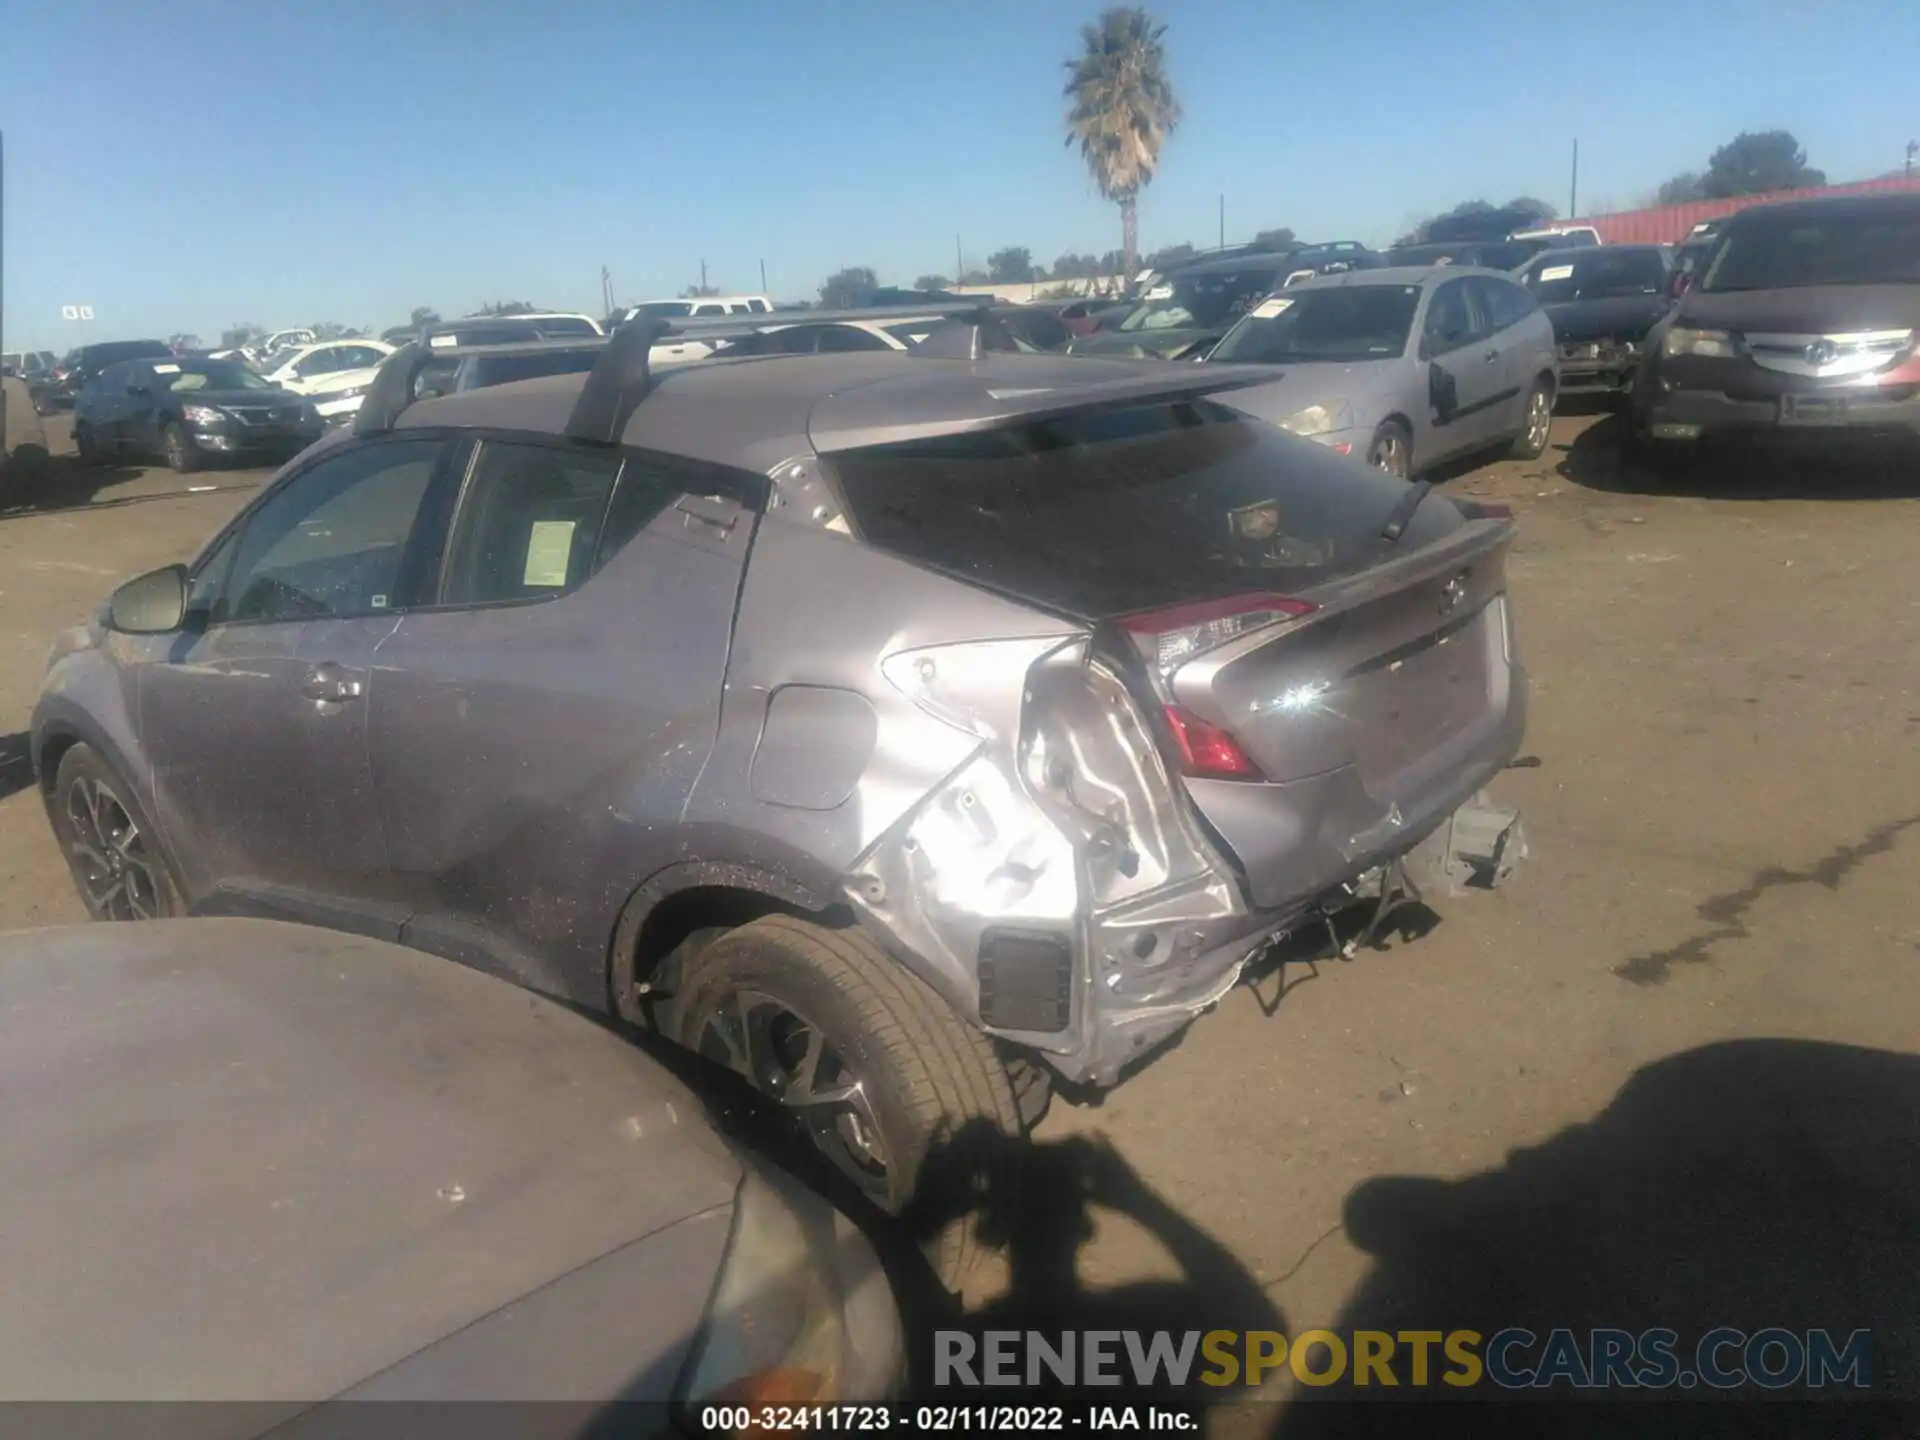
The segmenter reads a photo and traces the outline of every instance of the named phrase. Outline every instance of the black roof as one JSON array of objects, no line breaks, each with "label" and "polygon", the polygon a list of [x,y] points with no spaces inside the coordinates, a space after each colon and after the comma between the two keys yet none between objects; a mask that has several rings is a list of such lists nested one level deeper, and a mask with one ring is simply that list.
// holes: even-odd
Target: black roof
[{"label": "black roof", "polygon": [[1877,218],[1887,216],[1920,215],[1920,190],[1831,196],[1783,201],[1749,207],[1726,218],[1723,228],[1757,222],[1766,223],[1782,220],[1826,220],[1834,218]]}]

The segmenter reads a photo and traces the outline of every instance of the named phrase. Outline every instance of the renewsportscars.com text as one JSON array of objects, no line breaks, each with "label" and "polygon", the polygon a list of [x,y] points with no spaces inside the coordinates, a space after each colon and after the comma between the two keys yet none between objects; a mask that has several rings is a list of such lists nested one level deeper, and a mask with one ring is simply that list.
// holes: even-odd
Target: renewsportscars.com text
[{"label": "renewsportscars.com text", "polygon": [[1772,1327],[1750,1332],[1722,1326],[1686,1343],[1674,1329],[1555,1329],[1542,1334],[1515,1326],[1487,1335],[1471,1330],[1309,1330],[1291,1338],[1275,1331],[1218,1331],[934,1332],[934,1385],[954,1389],[1051,1385],[1184,1389],[1190,1385],[1254,1387],[1289,1376],[1303,1385],[1369,1388],[1635,1389],[1872,1388],[1870,1333]]}]

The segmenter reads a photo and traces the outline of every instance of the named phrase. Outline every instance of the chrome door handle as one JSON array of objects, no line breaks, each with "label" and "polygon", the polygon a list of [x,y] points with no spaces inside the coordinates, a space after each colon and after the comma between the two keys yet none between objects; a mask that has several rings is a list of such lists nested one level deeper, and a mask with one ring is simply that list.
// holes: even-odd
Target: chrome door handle
[{"label": "chrome door handle", "polygon": [[302,686],[302,693],[306,698],[319,702],[339,702],[359,698],[364,692],[364,681],[357,673],[348,671],[334,662],[324,661],[310,666]]}]

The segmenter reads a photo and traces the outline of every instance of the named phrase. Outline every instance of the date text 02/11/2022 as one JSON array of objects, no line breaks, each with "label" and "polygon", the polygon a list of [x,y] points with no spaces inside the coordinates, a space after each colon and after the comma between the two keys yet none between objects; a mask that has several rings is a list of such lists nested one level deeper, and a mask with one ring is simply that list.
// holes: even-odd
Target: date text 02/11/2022
[{"label": "date text 02/11/2022", "polygon": [[751,1432],[883,1433],[897,1430],[918,1433],[996,1433],[1098,1431],[1194,1432],[1201,1426],[1197,1413],[1181,1407],[1118,1405],[1057,1406],[963,1405],[737,1406],[705,1406],[698,1416],[702,1433],[735,1435]]}]

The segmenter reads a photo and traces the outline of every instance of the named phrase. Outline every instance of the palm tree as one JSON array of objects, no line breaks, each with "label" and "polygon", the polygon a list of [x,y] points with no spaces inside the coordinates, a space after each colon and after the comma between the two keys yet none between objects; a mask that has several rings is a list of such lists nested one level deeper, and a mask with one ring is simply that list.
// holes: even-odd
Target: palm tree
[{"label": "palm tree", "polygon": [[1141,8],[1124,6],[1106,9],[1095,23],[1082,27],[1083,54],[1065,63],[1070,77],[1063,94],[1070,103],[1065,119],[1068,146],[1077,144],[1103,196],[1119,204],[1122,218],[1125,274],[1132,275],[1138,258],[1137,203],[1139,190],[1152,180],[1163,144],[1178,123],[1182,113],[1167,75],[1162,37],[1167,29]]}]

